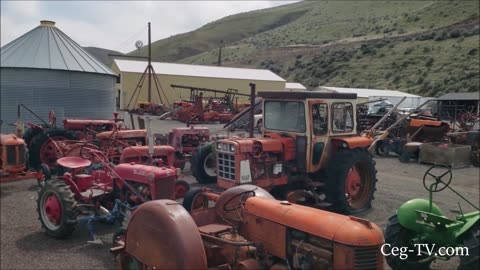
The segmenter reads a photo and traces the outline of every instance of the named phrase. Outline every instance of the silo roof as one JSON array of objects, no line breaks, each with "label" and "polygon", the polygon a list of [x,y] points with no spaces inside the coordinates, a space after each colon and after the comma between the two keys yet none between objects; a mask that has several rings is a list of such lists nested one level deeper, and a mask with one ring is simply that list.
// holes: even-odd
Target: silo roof
[{"label": "silo roof", "polygon": [[55,23],[51,21],[41,21],[40,25],[16,39],[1,48],[1,67],[18,68],[32,68],[62,70],[75,71],[104,74],[116,76],[114,72],[94,57],[68,36],[55,26]]}]

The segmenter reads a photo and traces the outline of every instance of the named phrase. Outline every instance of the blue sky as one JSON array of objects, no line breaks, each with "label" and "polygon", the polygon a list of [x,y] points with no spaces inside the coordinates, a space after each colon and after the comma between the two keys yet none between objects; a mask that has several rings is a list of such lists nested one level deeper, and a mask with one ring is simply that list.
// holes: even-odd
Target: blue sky
[{"label": "blue sky", "polygon": [[[135,49],[134,42],[140,39],[146,44],[147,40],[146,24],[150,21],[152,25],[152,37],[153,41],[196,29],[207,23],[232,14],[277,6],[297,1],[4,1],[0,1],[1,9],[1,45],[4,45],[39,25],[39,20],[51,20],[56,22],[57,27],[83,46],[93,46],[129,52]],[[124,42],[135,35],[139,36],[131,42]]]}]

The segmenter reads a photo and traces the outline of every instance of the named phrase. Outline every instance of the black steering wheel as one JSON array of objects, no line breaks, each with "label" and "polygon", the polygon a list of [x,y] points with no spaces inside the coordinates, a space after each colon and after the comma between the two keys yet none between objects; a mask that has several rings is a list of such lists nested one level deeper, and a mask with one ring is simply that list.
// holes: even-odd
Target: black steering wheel
[{"label": "black steering wheel", "polygon": [[[452,178],[452,173],[451,169],[446,166],[440,165],[434,165],[428,169],[424,175],[423,180],[423,184],[426,190],[430,191],[431,192],[439,192],[443,190],[448,187],[451,182]],[[438,170],[435,174],[431,171],[433,170]],[[445,177],[449,179],[447,181],[443,181]],[[427,183],[427,178],[429,181],[428,185]],[[432,181],[432,177],[433,179],[435,181]]]},{"label": "black steering wheel", "polygon": [[[222,209],[226,212],[234,211],[242,207],[246,200],[246,199],[250,197],[249,195],[255,196],[255,192],[252,190],[248,191],[246,191],[238,194],[229,199],[224,205]],[[238,198],[240,197],[241,198],[237,201],[234,200]]]}]

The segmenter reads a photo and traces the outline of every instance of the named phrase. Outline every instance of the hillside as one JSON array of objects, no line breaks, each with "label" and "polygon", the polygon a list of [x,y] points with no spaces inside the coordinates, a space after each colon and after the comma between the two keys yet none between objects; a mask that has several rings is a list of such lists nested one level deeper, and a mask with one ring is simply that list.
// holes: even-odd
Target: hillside
[{"label": "hillside", "polygon": [[113,62],[113,57],[108,55],[111,54],[123,55],[123,53],[116,51],[101,48],[95,47],[82,47],[86,50],[92,55],[104,64],[110,68]]},{"label": "hillside", "polygon": [[478,91],[480,83],[479,60],[479,1],[333,1],[311,2],[307,1],[264,10],[230,16],[206,25],[198,30],[156,42],[152,52],[156,59],[208,65],[216,64],[218,56],[218,39],[226,40],[226,47],[222,52],[223,65],[269,69],[290,81],[300,82],[310,88],[322,85],[402,90],[427,96],[437,96],[447,92]]}]

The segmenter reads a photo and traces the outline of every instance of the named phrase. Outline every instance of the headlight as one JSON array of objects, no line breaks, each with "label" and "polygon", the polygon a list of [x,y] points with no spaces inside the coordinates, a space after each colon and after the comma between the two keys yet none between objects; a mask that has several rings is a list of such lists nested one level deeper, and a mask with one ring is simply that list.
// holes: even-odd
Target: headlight
[{"label": "headlight", "polygon": [[231,152],[235,152],[235,147],[232,143],[230,146],[230,150]]},{"label": "headlight", "polygon": [[221,143],[217,143],[217,150],[221,150],[222,148]]}]

